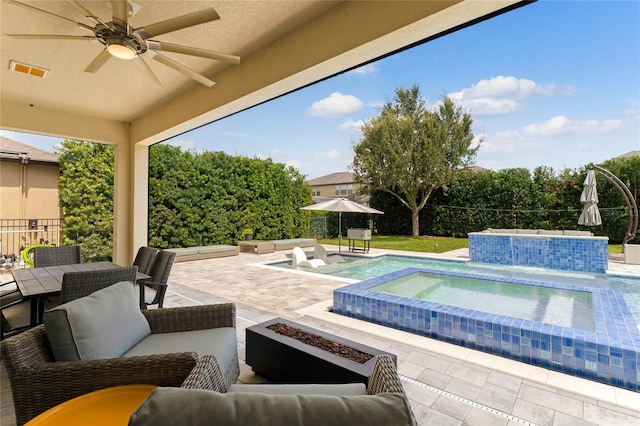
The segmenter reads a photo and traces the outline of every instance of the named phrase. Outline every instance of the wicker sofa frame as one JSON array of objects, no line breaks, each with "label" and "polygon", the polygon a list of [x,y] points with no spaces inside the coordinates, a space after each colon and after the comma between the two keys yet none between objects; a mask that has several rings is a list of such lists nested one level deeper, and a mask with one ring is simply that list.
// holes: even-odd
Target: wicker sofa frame
[{"label": "wicker sofa frame", "polygon": [[[55,362],[43,324],[25,332],[2,341],[0,345],[0,352],[10,380],[17,424],[21,425],[48,409],[77,396],[108,387],[131,384],[148,384],[170,387],[180,387],[186,381],[191,388],[202,386],[207,389],[225,393],[230,384],[236,383],[239,373],[239,363],[237,354],[227,372],[222,372],[213,355],[200,356],[194,352],[187,352],[85,361]],[[208,329],[222,327],[236,327],[235,305],[231,303],[149,310],[142,311],[149,323],[152,334]]]}]

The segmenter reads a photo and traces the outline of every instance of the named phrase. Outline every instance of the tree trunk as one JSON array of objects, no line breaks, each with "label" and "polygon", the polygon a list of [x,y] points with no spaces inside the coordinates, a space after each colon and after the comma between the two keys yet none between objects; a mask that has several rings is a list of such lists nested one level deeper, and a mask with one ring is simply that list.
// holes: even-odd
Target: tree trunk
[{"label": "tree trunk", "polygon": [[414,207],[411,209],[412,219],[412,236],[414,237],[418,237],[419,235],[419,213],[420,209],[418,207]]}]

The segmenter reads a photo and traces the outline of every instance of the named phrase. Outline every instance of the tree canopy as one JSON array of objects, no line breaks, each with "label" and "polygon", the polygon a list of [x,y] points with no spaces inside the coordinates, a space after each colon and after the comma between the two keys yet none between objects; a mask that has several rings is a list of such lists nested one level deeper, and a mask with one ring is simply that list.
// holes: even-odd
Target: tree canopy
[{"label": "tree canopy", "polygon": [[354,147],[354,157],[352,168],[356,181],[362,183],[368,191],[383,191],[392,195],[411,211],[412,235],[419,236],[419,212],[425,205],[433,191],[451,181],[455,172],[469,165],[475,158],[479,145],[473,147],[474,136],[471,130],[473,119],[449,98],[445,97],[434,111],[428,110],[424,101],[421,97],[419,87],[415,85],[409,89],[397,88],[395,100],[384,105],[379,115],[367,121],[362,128],[363,137]]}]

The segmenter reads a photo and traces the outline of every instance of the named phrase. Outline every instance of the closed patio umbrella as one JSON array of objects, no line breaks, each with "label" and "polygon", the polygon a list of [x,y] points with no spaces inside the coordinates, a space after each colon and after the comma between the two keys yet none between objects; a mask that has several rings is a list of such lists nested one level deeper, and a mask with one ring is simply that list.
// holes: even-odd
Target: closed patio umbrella
[{"label": "closed patio umbrella", "polygon": [[300,208],[306,210],[339,212],[339,254],[341,250],[341,216],[342,212],[355,213],[385,214],[383,212],[343,198],[336,198],[323,202]]},{"label": "closed patio umbrella", "polygon": [[596,178],[594,170],[589,170],[586,178],[584,182],[584,188],[580,198],[580,202],[584,203],[584,207],[579,218],[578,223],[579,225],[592,226],[596,226],[602,223],[598,207],[598,198],[596,186]]}]

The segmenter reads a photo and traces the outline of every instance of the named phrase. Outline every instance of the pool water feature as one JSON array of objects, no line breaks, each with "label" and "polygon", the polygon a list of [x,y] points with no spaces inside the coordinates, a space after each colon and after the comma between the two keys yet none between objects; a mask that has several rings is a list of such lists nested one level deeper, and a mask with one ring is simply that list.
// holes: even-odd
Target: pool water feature
[{"label": "pool water feature", "polygon": [[[420,268],[407,268],[334,290],[333,312],[494,354],[550,369],[640,392],[640,331],[621,293],[613,289],[545,282],[511,277],[497,277],[458,271]],[[421,300],[400,295],[394,295],[377,291],[389,283],[400,282],[417,274],[428,274],[443,277],[453,276],[466,279],[496,281],[518,285],[536,287],[534,291],[550,289],[589,293],[592,304],[594,331],[549,322],[483,311],[482,308],[470,308],[444,303]]]},{"label": "pool water feature", "polygon": [[534,321],[591,331],[595,330],[592,296],[591,292],[562,289],[541,285],[524,285],[502,281],[421,272],[416,272],[371,288],[370,291],[396,295],[424,301],[470,309]]}]

